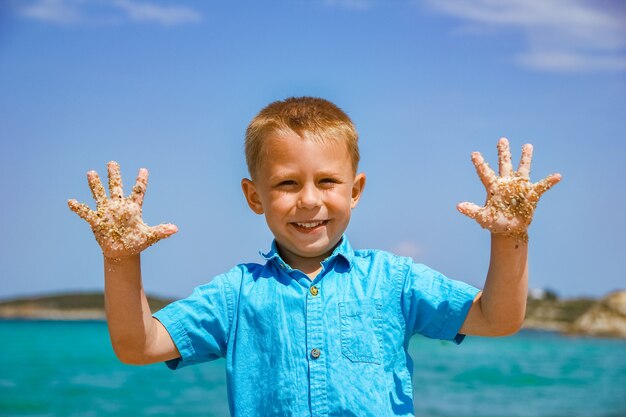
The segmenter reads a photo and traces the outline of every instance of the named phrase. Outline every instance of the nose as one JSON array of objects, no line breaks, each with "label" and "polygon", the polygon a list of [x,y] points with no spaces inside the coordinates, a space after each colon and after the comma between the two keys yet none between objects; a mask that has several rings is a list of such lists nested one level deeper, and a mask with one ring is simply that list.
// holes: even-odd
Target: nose
[{"label": "nose", "polygon": [[298,197],[298,208],[305,209],[309,209],[319,207],[321,204],[321,191],[315,185],[311,184],[309,185],[305,185],[301,190]]}]

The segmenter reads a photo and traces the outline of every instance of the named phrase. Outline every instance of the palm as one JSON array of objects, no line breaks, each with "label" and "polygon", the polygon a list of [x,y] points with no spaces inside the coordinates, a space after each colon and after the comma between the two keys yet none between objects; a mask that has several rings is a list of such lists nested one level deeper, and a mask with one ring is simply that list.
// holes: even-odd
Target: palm
[{"label": "palm", "polygon": [[517,171],[513,171],[508,140],[503,138],[498,142],[499,176],[488,166],[479,152],[472,153],[472,160],[479,176],[487,191],[487,199],[485,205],[481,207],[469,202],[460,203],[456,208],[462,213],[476,220],[480,225],[493,233],[510,235],[522,240],[528,240],[526,231],[531,222],[538,200],[544,192],[560,181],[560,174],[553,174],[536,183],[531,182],[529,176],[533,150],[532,145],[528,144],[523,147],[521,160]]},{"label": "palm", "polygon": [[137,254],[161,239],[171,236],[178,230],[174,224],[163,224],[152,227],[145,224],[142,219],[142,205],[147,185],[148,171],[144,169],[140,169],[133,191],[128,197],[124,197],[119,165],[113,161],[108,164],[110,198],[107,198],[105,190],[96,171],[90,171],[87,175],[90,188],[96,202],[96,211],[91,210],[87,205],[79,203],[75,200],[68,200],[69,207],[81,217],[89,223],[97,241],[106,257],[115,259]]}]

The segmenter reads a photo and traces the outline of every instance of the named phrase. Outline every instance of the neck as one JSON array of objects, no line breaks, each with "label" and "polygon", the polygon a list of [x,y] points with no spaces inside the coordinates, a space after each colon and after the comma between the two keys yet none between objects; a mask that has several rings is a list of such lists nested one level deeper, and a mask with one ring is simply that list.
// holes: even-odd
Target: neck
[{"label": "neck", "polygon": [[318,275],[322,268],[321,263],[330,253],[317,257],[307,258],[298,256],[282,249],[278,245],[278,251],[281,257],[291,268],[296,269],[304,273],[312,280]]},{"label": "neck", "polygon": [[316,270],[309,272],[303,271],[308,277],[311,281],[315,279],[321,270],[322,268],[322,266],[318,264],[318,266]]},{"label": "neck", "polygon": [[297,258],[297,259],[292,256],[283,256],[281,253],[281,256],[286,263],[294,269],[297,269],[301,271],[312,279],[318,274],[322,267],[321,263],[326,257],[314,258]]}]

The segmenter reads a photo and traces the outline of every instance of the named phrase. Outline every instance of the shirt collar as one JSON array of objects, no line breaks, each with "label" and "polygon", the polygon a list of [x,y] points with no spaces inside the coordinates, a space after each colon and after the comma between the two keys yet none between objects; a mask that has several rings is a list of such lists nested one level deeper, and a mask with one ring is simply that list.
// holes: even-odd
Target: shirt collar
[{"label": "shirt collar", "polygon": [[[342,259],[346,262],[348,270],[351,270],[354,257],[354,252],[350,244],[346,235],[343,235],[341,240],[331,254],[321,264],[326,267],[335,259]],[[260,251],[259,254],[269,262],[271,261],[275,262],[278,266],[289,269],[292,269],[287,263],[282,260],[278,251],[278,250],[275,238],[272,242],[270,251],[266,253]]]}]

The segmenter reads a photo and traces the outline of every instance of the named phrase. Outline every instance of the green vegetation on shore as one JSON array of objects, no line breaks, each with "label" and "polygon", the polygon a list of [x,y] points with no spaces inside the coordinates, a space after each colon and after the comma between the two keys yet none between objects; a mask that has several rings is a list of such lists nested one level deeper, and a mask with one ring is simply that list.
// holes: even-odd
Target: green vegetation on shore
[{"label": "green vegetation on shore", "polygon": [[[102,292],[86,292],[84,293],[67,293],[39,296],[23,297],[0,301],[0,318],[31,319],[58,319],[62,320],[83,319],[104,319],[104,296]],[[159,310],[174,300],[166,298],[151,296],[147,296],[150,307],[153,312]]]},{"label": "green vegetation on shore", "polygon": [[[601,299],[582,298],[572,299],[560,299],[552,292],[543,292],[540,297],[532,296],[528,299],[524,328],[556,331],[565,333],[626,338],[626,291],[616,291]],[[66,293],[53,295],[26,297],[0,301],[0,319],[78,320],[101,320],[105,319],[104,304],[104,296],[102,292],[91,292],[87,293]],[[174,300],[168,298],[148,296],[148,300],[152,313],[160,309]]]}]

